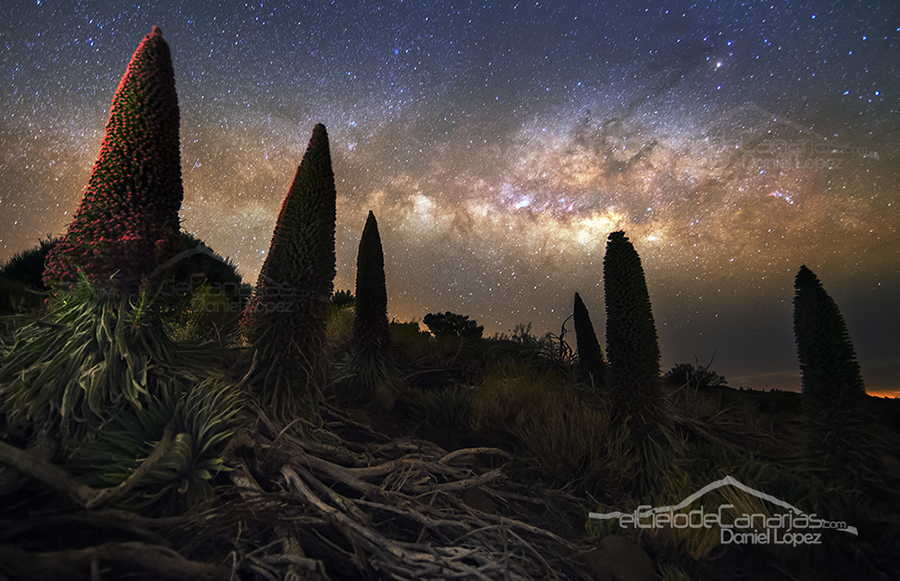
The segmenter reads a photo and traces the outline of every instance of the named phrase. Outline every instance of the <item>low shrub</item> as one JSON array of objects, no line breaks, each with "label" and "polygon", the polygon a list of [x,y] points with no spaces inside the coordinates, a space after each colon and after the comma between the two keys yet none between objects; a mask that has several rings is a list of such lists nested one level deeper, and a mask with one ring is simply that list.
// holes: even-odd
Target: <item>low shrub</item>
[{"label": "low shrub", "polygon": [[418,427],[440,427],[450,429],[461,429],[468,428],[471,423],[471,388],[463,385],[456,385],[433,390],[409,390],[407,394],[409,402],[410,418]]}]

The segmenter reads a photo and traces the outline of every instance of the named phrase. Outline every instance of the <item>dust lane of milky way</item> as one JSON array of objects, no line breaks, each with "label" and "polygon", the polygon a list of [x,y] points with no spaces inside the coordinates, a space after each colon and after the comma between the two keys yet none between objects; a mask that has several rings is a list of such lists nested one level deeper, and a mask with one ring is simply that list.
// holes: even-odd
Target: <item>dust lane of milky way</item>
[{"label": "dust lane of milky way", "polygon": [[900,391],[900,264],[898,140],[900,10],[888,1],[826,7],[813,3],[718,2],[708,6],[687,2],[510,2],[478,3],[358,2],[138,3],[37,1],[8,7],[1,26],[0,89],[0,261],[34,245],[45,234],[61,234],[77,206],[100,144],[112,95],[137,42],[157,24],[172,49],[182,118],[183,226],[237,263],[246,280],[254,282],[269,243],[274,221],[316,121],[328,126],[338,190],[338,288],[353,288],[356,245],[369,209],[377,216],[385,252],[390,316],[403,321],[446,310],[470,315],[491,334],[531,321],[535,332],[559,332],[577,290],[590,310],[598,333],[603,331],[602,259],[608,232],[624,229],[643,259],[660,337],[664,369],[680,362],[709,362],[736,387],[799,389],[799,373],[792,329],[793,277],[802,263],[815,271],[844,314],[870,392]]}]

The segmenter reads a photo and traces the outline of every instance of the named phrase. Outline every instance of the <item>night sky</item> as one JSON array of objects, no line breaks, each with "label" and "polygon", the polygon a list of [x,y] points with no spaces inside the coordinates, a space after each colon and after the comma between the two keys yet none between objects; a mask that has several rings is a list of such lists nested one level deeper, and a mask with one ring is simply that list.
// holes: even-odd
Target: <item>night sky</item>
[{"label": "night sky", "polygon": [[184,187],[183,227],[235,262],[247,282],[255,283],[280,208],[317,121],[328,127],[338,194],[336,289],[353,289],[357,246],[369,209],[376,213],[385,253],[390,317],[403,321],[446,310],[468,315],[494,334],[531,321],[535,332],[559,332],[579,291],[599,333],[605,328],[602,264],[608,232],[624,229],[642,257],[660,339],[663,370],[682,362],[709,363],[735,387],[800,389],[800,378],[792,327],[793,278],[802,263],[814,270],[843,313],[870,393],[900,392],[900,5],[895,2],[752,1],[494,2],[256,2],[23,0],[3,3],[0,45],[0,261],[35,245],[40,237],[63,234],[81,199],[102,140],[113,94],[137,45],[157,25],[172,50],[180,108]]}]

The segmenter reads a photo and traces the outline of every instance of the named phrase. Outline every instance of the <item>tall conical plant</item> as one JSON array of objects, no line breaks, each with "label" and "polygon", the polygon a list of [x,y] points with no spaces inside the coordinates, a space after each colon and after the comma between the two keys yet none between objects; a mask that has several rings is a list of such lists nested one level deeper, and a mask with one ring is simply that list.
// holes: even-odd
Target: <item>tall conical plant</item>
[{"label": "tall conical plant", "polygon": [[179,141],[179,111],[170,51],[158,27],[154,27],[139,45],[132,58],[114,96],[104,139],[85,194],[65,236],[49,254],[44,280],[50,286],[71,285],[83,277],[114,292],[128,294],[137,290],[144,278],[151,274],[158,264],[171,257],[180,249],[179,212],[183,197]]},{"label": "tall conical plant", "polygon": [[587,309],[580,295],[576,292],[574,298],[573,320],[575,332],[579,367],[586,380],[591,381],[596,389],[603,389],[606,385],[606,363]]},{"label": "tall conical plant", "polygon": [[384,408],[390,408],[401,385],[400,375],[392,359],[388,348],[391,342],[389,325],[387,317],[387,298],[383,252],[375,215],[370,211],[360,240],[357,262],[355,314],[351,349],[337,366],[338,379],[335,383],[336,394],[343,403],[373,402]]},{"label": "tall conical plant", "polygon": [[807,416],[813,428],[812,451],[825,460],[826,469],[846,473],[859,469],[862,430],[861,406],[867,395],[860,369],[846,325],[836,303],[828,294],[815,274],[804,265],[800,267],[795,279],[794,318],[794,329],[802,378],[802,390]]},{"label": "tall conical plant", "polygon": [[48,253],[44,281],[58,291],[50,315],[53,326],[32,324],[19,329],[14,346],[0,369],[0,410],[9,413],[10,422],[44,418],[60,420],[64,428],[77,433],[83,421],[102,418],[116,408],[138,407],[174,384],[154,379],[155,371],[175,363],[175,346],[168,340],[151,299],[134,293],[162,259],[180,246],[178,214],[183,195],[179,147],[179,113],[170,51],[156,26],[139,44],[115,93],[103,142],[84,197],[65,235]]},{"label": "tall conical plant", "polygon": [[606,325],[608,380],[611,386],[611,404],[620,428],[629,433],[628,441],[633,448],[635,457],[632,491],[638,498],[655,498],[686,477],[680,463],[684,457],[682,444],[672,429],[661,402],[660,376],[660,354],[657,335],[651,304],[639,255],[622,230],[609,234],[603,268],[607,318]]},{"label": "tall conical plant", "polygon": [[356,285],[356,309],[353,335],[355,347],[361,350],[373,352],[383,351],[390,345],[390,334],[387,313],[387,296],[384,266],[384,256],[376,219],[372,211],[369,211],[360,241],[357,260]]},{"label": "tall conical plant", "polygon": [[325,339],[328,308],[335,274],[335,241],[336,193],[327,132],[324,125],[317,124],[277,220],[268,254],[262,267],[255,290],[244,316],[245,334],[259,356],[255,383],[262,397],[280,419],[289,421],[295,417],[315,418],[322,397],[321,390],[326,380]]},{"label": "tall conical plant", "polygon": [[605,290],[607,355],[610,371],[609,377],[613,392],[613,399],[622,412],[631,416],[633,428],[642,431],[658,418],[660,354],[651,304],[639,255],[623,231],[609,233],[603,269]]},{"label": "tall conical plant", "polygon": [[[233,428],[238,407],[236,390],[221,368],[221,357],[207,345],[176,343],[169,338],[161,321],[157,289],[141,288],[143,283],[180,245],[178,215],[183,193],[180,170],[178,105],[169,50],[156,27],[137,48],[113,100],[107,132],[86,193],[65,238],[50,252],[44,279],[58,291],[45,320],[20,327],[0,367],[0,422],[24,438],[30,432],[56,429],[62,445],[60,456],[69,456],[84,443],[103,439],[114,446],[96,450],[95,459],[101,464],[83,474],[87,480],[110,475],[105,467],[121,466],[120,481],[133,472],[135,460],[148,454],[147,445],[172,428],[176,429],[170,450],[140,482],[148,498],[187,498],[199,501],[212,495],[212,472],[222,467],[218,446]],[[129,440],[135,445],[125,455],[117,448]]]}]

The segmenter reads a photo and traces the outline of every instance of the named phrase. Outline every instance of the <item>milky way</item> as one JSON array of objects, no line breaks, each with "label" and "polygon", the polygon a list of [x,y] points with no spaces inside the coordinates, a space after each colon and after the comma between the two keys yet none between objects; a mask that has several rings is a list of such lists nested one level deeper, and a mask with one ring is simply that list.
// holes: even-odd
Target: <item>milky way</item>
[{"label": "milky way", "polygon": [[353,288],[356,248],[369,209],[377,215],[385,252],[390,317],[420,321],[426,313],[449,310],[474,317],[491,335],[531,321],[534,331],[559,333],[577,290],[585,300],[599,332],[603,329],[602,261],[608,233],[624,229],[643,260],[661,342],[664,368],[683,362],[709,362],[735,386],[800,388],[791,316],[793,278],[802,263],[814,270],[844,313],[870,392],[900,390],[900,211],[900,115],[900,10],[888,1],[825,9],[815,2],[626,2],[498,2],[494,3],[338,2],[277,3],[79,2],[44,0],[9,8],[0,29],[0,71],[7,82],[0,86],[0,261],[36,244],[38,237],[62,234],[78,204],[101,141],[112,95],[138,42],[157,24],[172,50],[182,118],[183,227],[237,263],[246,280],[254,282],[268,247],[277,214],[316,121],[328,126],[338,193],[336,288]]}]

